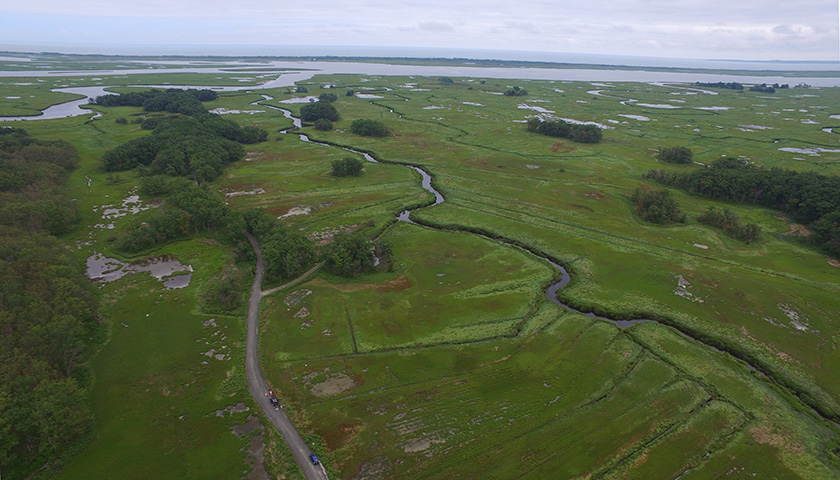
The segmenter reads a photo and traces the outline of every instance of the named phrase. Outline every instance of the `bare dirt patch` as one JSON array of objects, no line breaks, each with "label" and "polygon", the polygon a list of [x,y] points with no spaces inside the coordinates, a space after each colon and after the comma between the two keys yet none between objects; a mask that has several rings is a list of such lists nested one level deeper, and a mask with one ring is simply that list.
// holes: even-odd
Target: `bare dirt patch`
[{"label": "bare dirt patch", "polygon": [[805,226],[801,224],[793,223],[789,224],[790,231],[783,233],[783,235],[802,237],[810,237],[811,233]]},{"label": "bare dirt patch", "polygon": [[358,433],[361,429],[361,425],[347,422],[343,423],[340,423],[321,433],[329,450],[336,450],[348,444]]},{"label": "bare dirt patch", "polygon": [[[306,388],[308,388],[311,394],[317,397],[327,397],[337,395],[351,390],[357,387],[357,383],[352,377],[340,372],[331,373],[328,368],[324,370],[312,372],[303,377]],[[323,374],[326,378],[314,384],[316,379],[322,376]]]},{"label": "bare dirt patch", "polygon": [[828,264],[834,267],[839,268],[840,268],[840,261],[836,260],[837,259],[829,258],[827,256],[826,260]]},{"label": "bare dirt patch", "polygon": [[576,148],[569,145],[563,142],[556,142],[548,149],[554,153],[568,153],[576,150]]},{"label": "bare dirt patch", "polygon": [[366,283],[338,284],[332,284],[320,279],[313,280],[310,284],[314,286],[327,286],[343,292],[350,292],[364,290],[374,290],[380,292],[391,292],[405,290],[413,285],[409,279],[403,274],[396,278],[378,284]]},{"label": "bare dirt patch", "polygon": [[362,465],[356,475],[350,480],[385,480],[389,478],[390,465],[391,463],[388,457],[384,456],[377,456]]}]

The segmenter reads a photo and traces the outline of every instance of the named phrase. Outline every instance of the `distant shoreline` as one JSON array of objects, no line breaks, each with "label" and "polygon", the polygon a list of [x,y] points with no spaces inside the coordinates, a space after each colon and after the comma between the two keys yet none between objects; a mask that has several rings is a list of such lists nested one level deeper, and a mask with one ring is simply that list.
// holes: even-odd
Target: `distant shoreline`
[{"label": "distant shoreline", "polygon": [[[87,53],[83,54],[50,52],[28,52],[7,50],[0,52],[0,70],[9,70],[3,63],[18,61],[31,61],[32,57],[40,57],[45,60],[56,58],[64,61],[72,60],[105,62],[111,60],[115,61],[152,62],[156,61],[201,62],[237,61],[248,62],[293,61],[378,63],[397,65],[420,65],[519,68],[576,69],[642,70],[656,72],[721,74],[734,75],[774,75],[787,76],[794,74],[805,77],[840,77],[840,66],[834,61],[784,60],[737,60],[717,59],[701,60],[591,55],[593,62],[581,61],[521,60],[460,57],[427,56],[331,55],[280,55],[162,54],[158,55],[140,54],[109,54]],[[655,64],[669,61],[685,64],[672,66]],[[29,66],[20,65],[19,69],[30,70]],[[576,54],[580,59],[588,56]],[[778,68],[783,66],[804,68]],[[599,61],[609,58],[609,62]],[[823,66],[827,69],[813,68]],[[687,63],[696,64],[690,67]]]}]

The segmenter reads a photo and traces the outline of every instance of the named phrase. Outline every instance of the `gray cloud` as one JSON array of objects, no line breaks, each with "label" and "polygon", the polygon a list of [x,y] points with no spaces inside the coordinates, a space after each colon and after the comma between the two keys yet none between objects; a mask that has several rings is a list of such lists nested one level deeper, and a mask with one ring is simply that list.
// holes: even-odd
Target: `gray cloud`
[{"label": "gray cloud", "polygon": [[127,39],[142,38],[148,42],[234,44],[316,44],[507,49],[704,58],[791,59],[838,59],[838,6],[835,0],[798,0],[794,2],[743,0],[596,0],[588,2],[525,0],[513,4],[508,0],[431,0],[407,3],[382,0],[299,2],[293,3],[263,0],[178,0],[143,0],[142,5],[124,0],[40,0],[36,2],[4,2],[0,7],[0,44],[65,42],[55,33],[62,28],[78,41],[96,43],[105,38]]}]

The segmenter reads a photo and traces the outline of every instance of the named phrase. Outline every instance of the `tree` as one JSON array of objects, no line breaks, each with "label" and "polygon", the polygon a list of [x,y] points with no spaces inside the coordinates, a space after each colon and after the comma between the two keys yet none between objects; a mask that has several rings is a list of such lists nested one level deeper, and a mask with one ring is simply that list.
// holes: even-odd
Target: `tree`
[{"label": "tree", "polygon": [[337,101],[338,97],[337,95],[333,93],[329,93],[325,92],[326,93],[321,93],[319,96],[319,101],[327,102],[331,103]]},{"label": "tree", "polygon": [[506,96],[527,96],[528,94],[527,90],[523,89],[518,86],[513,86],[512,88],[504,92],[505,97]]},{"label": "tree", "polygon": [[300,110],[300,116],[303,121],[309,122],[313,122],[323,118],[333,122],[338,121],[340,117],[339,113],[331,103],[319,101],[317,102],[313,102],[303,106]]},{"label": "tree", "polygon": [[363,162],[356,158],[347,156],[332,162],[332,175],[338,177],[357,176],[361,175],[363,168]]},{"label": "tree", "polygon": [[360,119],[352,121],[350,128],[350,131],[355,134],[363,136],[386,137],[390,133],[386,125],[380,121],[368,119]]}]

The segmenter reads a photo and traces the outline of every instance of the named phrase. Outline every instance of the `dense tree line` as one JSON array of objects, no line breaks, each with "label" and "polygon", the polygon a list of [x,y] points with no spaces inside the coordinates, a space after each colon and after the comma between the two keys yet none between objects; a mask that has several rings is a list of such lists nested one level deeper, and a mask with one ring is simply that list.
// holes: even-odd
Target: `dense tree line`
[{"label": "dense tree line", "polygon": [[744,88],[743,84],[736,82],[695,82],[694,85],[699,87],[712,88],[726,89],[739,90],[743,90]]},{"label": "dense tree line", "polygon": [[0,128],[0,181],[2,193],[0,224],[0,368],[0,467],[4,478],[23,478],[46,463],[53,463],[75,442],[90,430],[93,420],[85,388],[90,376],[86,366],[90,340],[99,337],[101,330],[96,315],[96,301],[92,288],[81,267],[66,247],[50,234],[65,232],[74,226],[77,216],[72,202],[60,194],[67,176],[77,163],[76,151],[65,142],[39,141],[22,129]]},{"label": "dense tree line", "polygon": [[674,186],[700,196],[738,203],[758,205],[782,211],[791,215],[797,222],[809,225],[813,233],[809,240],[826,249],[834,255],[840,255],[840,177],[821,175],[810,171],[800,172],[778,168],[765,169],[735,158],[724,158],[712,164],[710,168],[703,168],[684,173],[652,170],[647,173],[646,177],[667,185]]},{"label": "dense tree line", "polygon": [[210,181],[218,177],[226,165],[244,157],[243,144],[255,143],[267,140],[267,134],[264,130],[251,126],[241,127],[235,122],[216,115],[206,114],[191,118],[167,118],[156,125],[151,135],[133,140],[105,152],[102,158],[103,168],[107,171],[121,171],[141,167],[145,173],[188,177],[199,183]]},{"label": "dense tree line", "polygon": [[119,95],[105,95],[95,98],[92,103],[98,105],[109,107],[114,106],[123,106],[142,107],[145,112],[162,112],[177,113],[189,115],[196,115],[207,111],[201,102],[216,100],[218,96],[217,92],[205,89],[201,90],[193,89],[153,89],[139,92],[131,92]]},{"label": "dense tree line", "polygon": [[667,163],[682,164],[690,164],[693,160],[693,152],[685,146],[677,146],[675,147],[660,148],[658,156],[659,160]]},{"label": "dense tree line", "polygon": [[78,219],[78,212],[75,204],[67,200],[62,193],[64,183],[68,175],[78,165],[78,155],[71,145],[62,141],[44,141],[33,138],[25,130],[16,128],[0,128],[0,224],[19,228],[32,232],[43,232],[49,234],[60,234],[69,231],[75,224]]},{"label": "dense tree line", "polygon": [[355,134],[362,136],[387,137],[390,133],[388,127],[383,123],[379,121],[370,119],[358,119],[351,122],[350,131]]},{"label": "dense tree line", "polygon": [[728,209],[718,209],[715,207],[709,207],[706,212],[697,217],[698,221],[714,228],[720,229],[727,235],[748,244],[758,240],[760,235],[760,227],[753,223],[743,224],[737,214]]},{"label": "dense tree line", "polygon": [[631,201],[635,204],[637,212],[641,218],[648,222],[660,224],[666,224],[682,222],[686,221],[686,215],[681,212],[678,203],[669,190],[657,190],[643,191],[637,188],[631,196]]},{"label": "dense tree line", "polygon": [[527,126],[527,130],[544,135],[554,137],[565,138],[580,143],[597,143],[601,141],[603,137],[601,129],[594,125],[571,124],[562,120],[546,120],[536,117],[528,118]]}]

